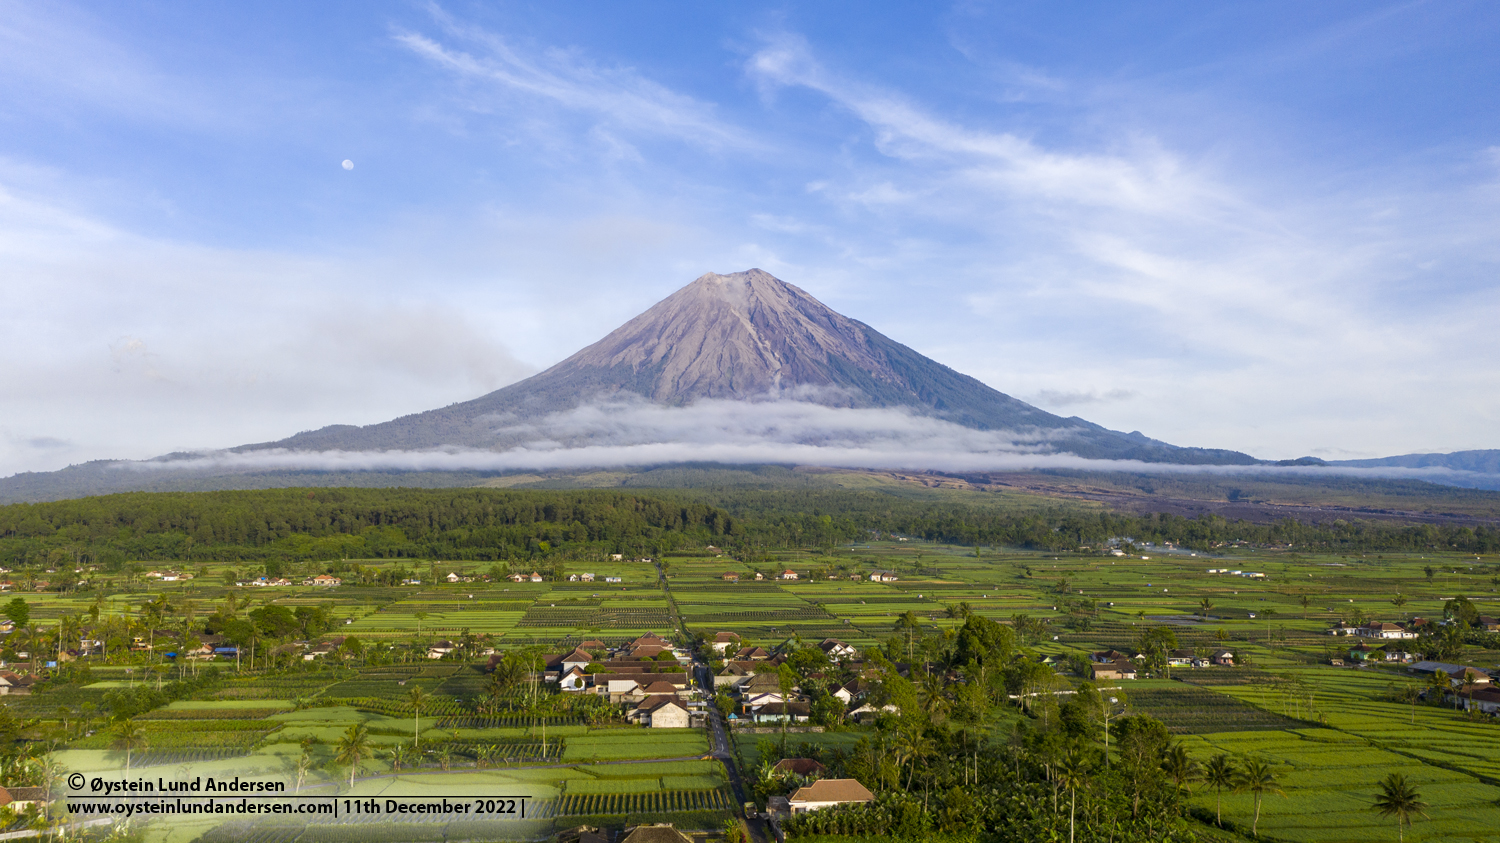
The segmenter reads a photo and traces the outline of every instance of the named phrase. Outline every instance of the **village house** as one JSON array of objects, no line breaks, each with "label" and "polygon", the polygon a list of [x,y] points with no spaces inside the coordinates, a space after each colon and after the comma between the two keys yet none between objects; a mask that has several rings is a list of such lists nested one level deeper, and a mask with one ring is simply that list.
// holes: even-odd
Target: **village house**
[{"label": "village house", "polygon": [[738,634],[731,632],[721,632],[716,633],[714,640],[711,643],[711,647],[714,652],[722,655],[729,647],[738,645],[741,639]]},{"label": "village house", "polygon": [[1500,689],[1492,686],[1478,686],[1466,691],[1458,692],[1450,695],[1449,699],[1460,703],[1466,712],[1476,710],[1489,714],[1500,712]]},{"label": "village house", "polygon": [[818,646],[832,661],[841,661],[858,655],[857,649],[850,645],[837,639],[826,638]]},{"label": "village house", "polygon": [[1137,676],[1135,665],[1127,659],[1103,664],[1096,663],[1091,666],[1091,680],[1135,680]]},{"label": "village house", "polygon": [[878,570],[870,573],[869,580],[876,582],[894,582],[898,581],[898,577],[895,573],[888,571]]},{"label": "village house", "polygon": [[810,705],[806,702],[796,700],[788,702],[770,702],[752,706],[751,717],[755,723],[777,723],[786,722],[795,724],[806,722],[810,716]]},{"label": "village house", "polygon": [[539,572],[533,571],[529,577],[529,581],[533,583],[539,583],[543,582],[543,578]]},{"label": "village house", "polygon": [[641,724],[651,728],[688,728],[690,721],[688,710],[675,695],[659,694],[646,697],[632,712],[631,717],[638,720]]},{"label": "village house", "polygon": [[726,582],[738,582],[740,575],[735,572],[725,572],[721,575],[721,579]]},{"label": "village house", "polygon": [[785,580],[797,580],[799,577],[798,573],[790,569],[786,569],[779,576],[780,579]]},{"label": "village house", "polygon": [[1418,637],[1418,633],[1409,630],[1397,624],[1376,621],[1372,621],[1362,626],[1354,628],[1353,634],[1360,637],[1383,639],[1395,639],[1399,640],[1414,639]]},{"label": "village house", "polygon": [[604,579],[606,583],[617,584],[623,581],[621,577],[615,576],[608,576]]},{"label": "village house", "polygon": [[589,684],[589,676],[580,668],[575,667],[565,672],[561,673],[557,681],[561,691],[577,693],[587,691]]},{"label": "village house", "polygon": [[427,657],[430,659],[440,659],[454,652],[458,648],[451,640],[442,640],[430,645],[427,651]]},{"label": "village house", "polygon": [[798,814],[843,804],[872,802],[874,798],[873,794],[855,779],[821,779],[795,791],[789,799],[791,813]]},{"label": "village house", "polygon": [[29,694],[34,684],[40,680],[34,676],[21,676],[9,670],[0,670],[0,695],[11,695],[20,696]]},{"label": "village house", "polygon": [[714,677],[714,689],[726,688],[733,689],[746,683],[755,672],[744,663],[730,662]]},{"label": "village house", "polygon": [[1233,666],[1235,662],[1235,658],[1233,652],[1226,650],[1218,650],[1211,656],[1211,660],[1214,665],[1223,666]]},{"label": "village house", "polygon": [[1416,662],[1408,667],[1408,671],[1419,674],[1428,675],[1441,671],[1445,673],[1451,684],[1457,686],[1466,684],[1485,685],[1491,682],[1491,676],[1484,671],[1473,667],[1425,660]]},{"label": "village house", "polygon": [[0,808],[8,808],[15,813],[23,813],[33,806],[42,805],[46,799],[46,788],[37,786],[29,787],[13,787],[0,787]]},{"label": "village house", "polygon": [[871,683],[863,679],[857,678],[846,683],[832,692],[832,696],[837,698],[847,707],[863,697],[870,691]]}]

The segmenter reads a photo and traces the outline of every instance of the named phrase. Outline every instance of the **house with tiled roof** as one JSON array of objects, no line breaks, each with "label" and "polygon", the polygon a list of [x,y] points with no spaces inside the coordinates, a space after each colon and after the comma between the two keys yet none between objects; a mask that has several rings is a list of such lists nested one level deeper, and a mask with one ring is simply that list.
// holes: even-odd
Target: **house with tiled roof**
[{"label": "house with tiled roof", "polygon": [[650,695],[639,703],[630,716],[649,728],[687,728],[690,724],[689,711],[679,700],[675,694]]},{"label": "house with tiled roof", "polygon": [[858,781],[854,779],[821,779],[794,792],[789,799],[791,813],[797,814],[843,804],[866,803],[874,800],[873,794]]},{"label": "house with tiled roof", "polygon": [[737,633],[720,631],[716,634],[711,644],[712,649],[716,653],[723,653],[732,646],[737,646],[741,639]]},{"label": "house with tiled roof", "polygon": [[1125,660],[1106,663],[1096,663],[1091,666],[1091,679],[1096,680],[1135,680],[1137,676],[1136,668],[1133,662]]}]

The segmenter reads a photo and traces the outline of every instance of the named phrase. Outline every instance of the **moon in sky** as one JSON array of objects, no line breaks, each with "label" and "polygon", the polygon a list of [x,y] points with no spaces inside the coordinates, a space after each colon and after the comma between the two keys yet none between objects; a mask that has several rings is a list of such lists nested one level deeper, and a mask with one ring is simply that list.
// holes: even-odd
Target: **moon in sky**
[{"label": "moon in sky", "polygon": [[346,159],[342,161],[342,165],[343,169],[348,170],[352,170],[354,166],[353,160]]}]

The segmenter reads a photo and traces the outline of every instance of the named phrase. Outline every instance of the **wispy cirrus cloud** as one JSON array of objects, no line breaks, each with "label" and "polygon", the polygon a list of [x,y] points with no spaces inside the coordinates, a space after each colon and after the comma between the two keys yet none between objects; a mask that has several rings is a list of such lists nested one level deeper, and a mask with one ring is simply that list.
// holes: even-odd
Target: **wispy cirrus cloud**
[{"label": "wispy cirrus cloud", "polygon": [[[717,118],[715,106],[662,85],[629,67],[607,66],[591,60],[579,51],[557,48],[524,48],[494,32],[472,24],[460,23],[437,7],[430,7],[443,35],[435,36],[413,31],[396,32],[393,39],[415,55],[475,86],[475,106],[485,107],[488,94],[522,96],[589,117],[618,132],[669,137],[694,146],[745,150],[762,146],[751,133]],[[606,131],[596,127],[594,133],[613,145],[621,143]]]}]

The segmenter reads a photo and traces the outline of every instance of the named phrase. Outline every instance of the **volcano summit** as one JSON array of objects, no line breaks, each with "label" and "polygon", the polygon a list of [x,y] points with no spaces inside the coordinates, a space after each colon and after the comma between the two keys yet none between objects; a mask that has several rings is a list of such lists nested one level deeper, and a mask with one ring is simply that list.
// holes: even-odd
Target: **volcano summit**
[{"label": "volcano summit", "polygon": [[[364,427],[337,425],[233,451],[376,451],[457,448],[491,450],[537,446],[581,447],[602,442],[638,445],[663,438],[643,429],[621,430],[622,425],[578,424],[580,408],[599,406],[640,409],[643,404],[683,408],[707,403],[744,402],[745,414],[765,413],[767,402],[792,402],[830,408],[891,409],[977,431],[1010,432],[1030,452],[1070,453],[1087,458],[1199,464],[1250,464],[1257,461],[1238,452],[1176,447],[1135,434],[1118,433],[1081,419],[1052,415],[931,360],[862,323],[833,311],[803,290],[756,269],[724,275],[707,273],[598,341],[536,376],[467,402]],[[791,436],[796,441],[821,441],[820,432],[804,429]]]}]

